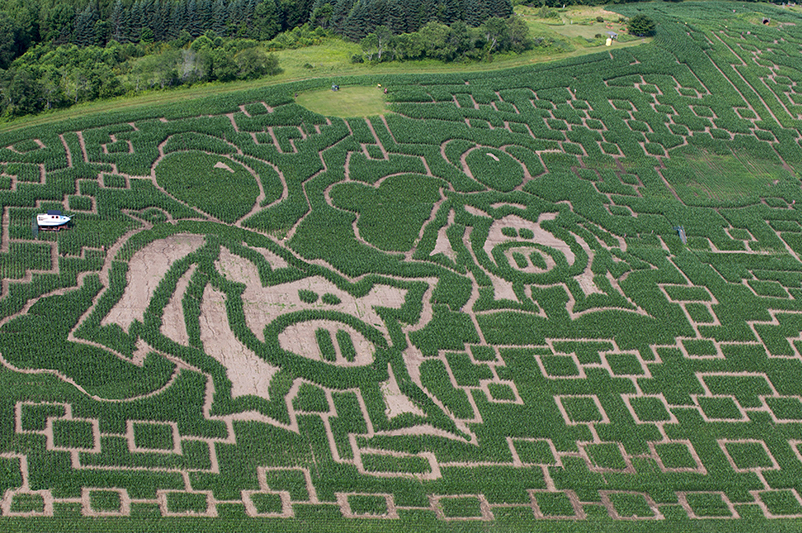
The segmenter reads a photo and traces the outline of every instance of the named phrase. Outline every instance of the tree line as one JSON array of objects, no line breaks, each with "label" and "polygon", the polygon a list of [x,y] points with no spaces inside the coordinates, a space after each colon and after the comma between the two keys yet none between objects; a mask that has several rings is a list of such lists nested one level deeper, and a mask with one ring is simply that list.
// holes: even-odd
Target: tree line
[{"label": "tree line", "polygon": [[31,46],[46,43],[86,46],[103,46],[112,41],[122,44],[175,41],[184,32],[194,39],[212,30],[217,37],[263,40],[271,40],[279,33],[310,23],[356,41],[383,25],[396,34],[414,32],[432,20],[448,25],[460,20],[475,28],[491,17],[507,17],[513,12],[510,0],[114,0],[65,0],[8,0],[4,9],[0,10],[0,68],[7,69],[14,57],[19,57]]},{"label": "tree line", "polygon": [[251,79],[280,72],[277,56],[267,52],[257,41],[245,39],[224,39],[210,32],[184,44],[180,38],[171,44],[153,45],[111,42],[103,47],[93,45],[80,47],[75,44],[55,45],[51,43],[34,47],[14,62],[11,68],[0,71],[0,116],[19,116],[93,100],[131,94],[150,89],[161,89],[200,82]]},{"label": "tree line", "polygon": [[477,28],[471,27],[461,21],[457,21],[449,26],[433,21],[426,24],[418,32],[395,35],[387,26],[379,26],[360,41],[363,54],[352,57],[352,62],[376,62],[430,58],[448,62],[468,59],[479,60],[490,60],[493,54],[509,51],[518,53],[536,46],[547,46],[551,43],[541,38],[531,39],[527,25],[523,20],[513,15],[505,19],[493,17]]}]

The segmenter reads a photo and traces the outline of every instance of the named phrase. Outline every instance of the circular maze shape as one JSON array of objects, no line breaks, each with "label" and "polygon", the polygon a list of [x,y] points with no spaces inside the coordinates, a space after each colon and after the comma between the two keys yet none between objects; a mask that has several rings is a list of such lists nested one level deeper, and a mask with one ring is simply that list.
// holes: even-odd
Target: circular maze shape
[{"label": "circular maze shape", "polygon": [[524,172],[520,163],[505,152],[497,149],[480,146],[469,151],[465,157],[465,165],[475,179],[493,189],[503,192],[510,192],[520,185],[524,178]]},{"label": "circular maze shape", "polygon": [[258,184],[249,171],[241,165],[223,156],[193,151],[171,153],[165,156],[155,169],[157,183],[176,198],[226,223],[232,223],[250,212],[260,193]]}]

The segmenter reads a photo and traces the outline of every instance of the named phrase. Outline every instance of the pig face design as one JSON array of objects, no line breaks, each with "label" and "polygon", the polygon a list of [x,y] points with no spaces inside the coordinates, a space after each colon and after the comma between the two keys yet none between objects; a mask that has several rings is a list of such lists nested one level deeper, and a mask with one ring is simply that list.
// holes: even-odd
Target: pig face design
[{"label": "pig face design", "polygon": [[[129,243],[129,248],[108,265],[109,278],[78,325],[68,335],[72,345],[91,343],[98,357],[86,364],[103,366],[109,357],[144,372],[156,359],[172,363],[173,377],[144,396],[157,394],[168,387],[182,371],[200,372],[208,376],[207,400],[213,415],[260,420],[292,428],[294,415],[291,404],[300,384],[309,383],[331,391],[355,391],[377,404],[373,409],[366,400],[366,412],[376,428],[399,423],[398,415],[410,425],[443,425],[443,409],[431,401],[415,376],[419,354],[407,335],[426,326],[432,317],[431,292],[438,279],[403,279],[368,275],[352,281],[328,267],[304,262],[264,237],[259,244],[224,242],[218,235],[183,232],[164,235],[164,231],[145,230]],[[81,376],[60,370],[57,375],[86,391]],[[447,423],[438,430],[454,431],[456,426]],[[395,396],[390,406],[387,400],[387,390]],[[108,339],[98,343],[84,339]]]}]

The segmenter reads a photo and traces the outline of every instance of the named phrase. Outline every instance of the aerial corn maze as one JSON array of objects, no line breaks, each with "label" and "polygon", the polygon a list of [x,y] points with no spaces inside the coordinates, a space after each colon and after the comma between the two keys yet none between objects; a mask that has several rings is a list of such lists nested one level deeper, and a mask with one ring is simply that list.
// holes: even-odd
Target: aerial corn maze
[{"label": "aerial corn maze", "polygon": [[[547,530],[562,531],[797,530],[802,519],[802,15],[765,5],[704,3],[619,7],[622,14],[645,13],[659,22],[654,43],[502,72],[311,80],[144,110],[97,115],[0,134],[0,274],[0,530],[17,531]],[[386,114],[365,118],[327,117],[295,104],[295,93],[379,82],[388,89]],[[68,231],[36,232],[36,214],[57,209],[73,218]]]}]

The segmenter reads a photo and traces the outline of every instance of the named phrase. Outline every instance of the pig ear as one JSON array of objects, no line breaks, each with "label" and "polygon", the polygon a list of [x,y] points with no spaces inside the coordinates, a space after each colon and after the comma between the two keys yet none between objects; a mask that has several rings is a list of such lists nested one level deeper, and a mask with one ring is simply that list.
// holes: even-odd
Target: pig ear
[{"label": "pig ear", "polygon": [[366,305],[373,307],[382,307],[398,309],[404,305],[408,290],[388,285],[376,284],[364,298]]}]

